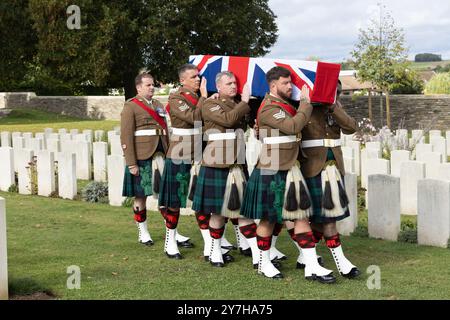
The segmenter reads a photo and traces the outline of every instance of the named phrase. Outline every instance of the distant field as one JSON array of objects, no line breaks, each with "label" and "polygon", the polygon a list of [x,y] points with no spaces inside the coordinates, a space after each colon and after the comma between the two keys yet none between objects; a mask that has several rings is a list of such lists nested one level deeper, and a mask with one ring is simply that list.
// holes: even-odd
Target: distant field
[{"label": "distant field", "polygon": [[412,62],[412,68],[417,71],[425,71],[432,70],[438,66],[439,65],[441,65],[443,67],[450,63],[450,60],[442,60],[444,61],[428,62]]}]

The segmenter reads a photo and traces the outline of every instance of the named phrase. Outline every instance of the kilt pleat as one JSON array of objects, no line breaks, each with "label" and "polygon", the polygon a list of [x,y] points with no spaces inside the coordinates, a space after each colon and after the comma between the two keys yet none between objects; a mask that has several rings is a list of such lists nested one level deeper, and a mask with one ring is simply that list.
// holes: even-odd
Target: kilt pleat
[{"label": "kilt pleat", "polygon": [[159,206],[174,208],[185,208],[188,194],[188,190],[190,178],[191,163],[181,162],[175,162],[171,159],[165,159],[164,170],[162,176],[159,196],[158,200]]},{"label": "kilt pleat", "polygon": [[201,166],[198,176],[194,195],[192,209],[197,212],[201,212],[207,214],[211,213],[216,214],[221,214],[225,191],[226,187],[226,183],[229,172],[229,168],[217,168]]}]

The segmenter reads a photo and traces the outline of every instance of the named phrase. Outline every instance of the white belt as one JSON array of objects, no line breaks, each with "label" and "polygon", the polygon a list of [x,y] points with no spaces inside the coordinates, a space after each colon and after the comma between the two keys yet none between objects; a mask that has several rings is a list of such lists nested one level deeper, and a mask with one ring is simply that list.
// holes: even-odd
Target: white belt
[{"label": "white belt", "polygon": [[291,136],[285,136],[271,137],[267,137],[263,138],[263,143],[266,144],[279,144],[286,143],[297,142],[300,140],[297,140],[297,136],[293,135],[289,135]]},{"label": "white belt", "polygon": [[314,140],[303,140],[301,144],[302,148],[321,147],[321,146],[326,147],[336,147],[341,146],[341,140],[339,139],[316,139]]},{"label": "white belt", "polygon": [[151,136],[162,135],[166,135],[166,131],[162,129],[146,129],[144,130],[139,130],[135,131],[134,136]]},{"label": "white belt", "polygon": [[208,141],[227,140],[232,140],[236,139],[236,133],[234,132],[228,132],[226,133],[213,133],[208,135]]},{"label": "white belt", "polygon": [[201,134],[201,128],[172,128],[172,133],[173,135],[184,136],[188,136],[192,135]]}]

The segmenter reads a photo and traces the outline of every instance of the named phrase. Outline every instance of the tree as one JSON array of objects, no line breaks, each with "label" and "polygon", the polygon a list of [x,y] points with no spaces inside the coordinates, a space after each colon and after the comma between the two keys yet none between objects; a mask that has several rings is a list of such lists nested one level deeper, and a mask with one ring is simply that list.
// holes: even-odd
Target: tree
[{"label": "tree", "polygon": [[399,66],[406,61],[407,55],[407,48],[406,50],[403,30],[396,27],[393,19],[390,13],[385,10],[385,6],[379,3],[378,6],[380,11],[379,20],[371,19],[366,30],[360,29],[359,34],[358,41],[354,49],[351,53],[355,61],[355,66],[358,71],[357,76],[363,81],[369,81],[376,85],[386,96],[386,110],[387,126],[391,127],[389,93],[396,80],[395,74]]},{"label": "tree", "polygon": [[440,55],[429,53],[420,53],[422,54],[417,54],[415,57],[415,62],[427,62],[442,61],[442,56]]},{"label": "tree", "polygon": [[[141,69],[148,69],[159,81],[172,82],[177,80],[177,67],[186,62],[190,54],[211,54],[257,56],[265,55],[277,39],[276,17],[268,5],[268,0],[258,0],[246,1],[238,4],[232,0],[226,0],[218,2],[211,0],[145,0],[141,1],[127,0],[77,0],[81,15],[81,29],[69,29],[66,22],[69,16],[66,11],[72,1],[37,0],[21,1],[17,0],[18,8],[7,13],[13,18],[16,12],[26,11],[29,17],[28,25],[18,32],[23,35],[34,34],[36,39],[28,45],[34,50],[25,69],[20,76],[39,92],[65,94],[84,94],[89,87],[103,93],[107,88],[124,87],[127,99],[135,94],[134,78]],[[11,30],[13,21],[1,30]],[[15,47],[26,46],[18,43]]]},{"label": "tree", "polygon": [[411,63],[407,62],[408,63],[398,65],[395,71],[395,81],[392,85],[390,89],[392,94],[422,94],[424,88],[424,84],[416,71],[410,68]]},{"label": "tree", "polygon": [[425,90],[425,94],[450,94],[450,72],[446,72],[448,73],[441,73],[434,75],[426,85]]}]

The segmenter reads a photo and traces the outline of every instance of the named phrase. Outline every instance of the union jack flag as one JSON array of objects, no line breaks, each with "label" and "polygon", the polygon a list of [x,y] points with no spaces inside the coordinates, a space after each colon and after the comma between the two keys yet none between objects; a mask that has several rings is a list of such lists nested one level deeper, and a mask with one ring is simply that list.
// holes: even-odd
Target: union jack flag
[{"label": "union jack flag", "polygon": [[265,78],[265,74],[273,67],[280,66],[288,69],[291,73],[293,88],[292,100],[299,100],[301,88],[305,83],[310,89],[310,97],[312,102],[329,103],[335,103],[336,89],[341,65],[337,64],[314,61],[290,60],[228,56],[206,55],[191,55],[189,58],[189,63],[197,65],[200,75],[206,77],[207,81],[207,89],[211,92],[216,92],[215,78],[216,74],[222,71],[230,71],[235,74],[238,86],[238,91],[240,94],[245,83],[249,84],[252,96],[263,97],[269,91],[269,87]]}]

